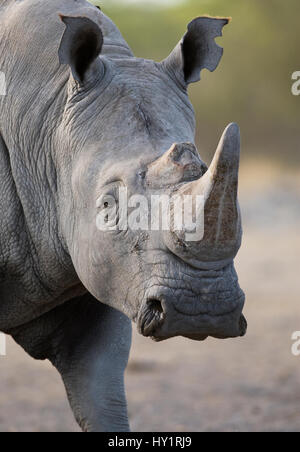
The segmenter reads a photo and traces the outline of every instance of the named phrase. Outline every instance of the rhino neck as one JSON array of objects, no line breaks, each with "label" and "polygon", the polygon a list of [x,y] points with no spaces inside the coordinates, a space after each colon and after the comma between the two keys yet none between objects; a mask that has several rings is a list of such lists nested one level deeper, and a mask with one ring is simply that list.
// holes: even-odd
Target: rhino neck
[{"label": "rhino neck", "polygon": [[[40,8],[33,7],[37,2],[9,2],[9,6],[0,18],[0,47],[6,50],[0,53],[0,66],[7,79],[7,96],[0,96],[0,157],[2,172],[9,187],[6,191],[2,190],[0,197],[1,212],[7,212],[1,229],[10,231],[9,241],[2,233],[0,241],[0,279],[6,279],[5,287],[1,284],[0,293],[4,293],[11,306],[17,300],[23,299],[25,306],[32,306],[16,321],[30,320],[30,316],[40,314],[39,306],[46,308],[64,292],[79,282],[65,249],[59,231],[58,212],[57,174],[54,156],[56,130],[62,118],[66,102],[69,76],[68,69],[59,65],[57,50],[63,27],[58,17],[59,1],[52,2],[40,2]],[[45,14],[56,17],[52,22],[45,18]],[[9,278],[15,282],[12,288]],[[19,307],[15,306],[17,311],[21,312]],[[24,35],[24,29],[29,30]],[[50,38],[57,35],[57,39]]]}]

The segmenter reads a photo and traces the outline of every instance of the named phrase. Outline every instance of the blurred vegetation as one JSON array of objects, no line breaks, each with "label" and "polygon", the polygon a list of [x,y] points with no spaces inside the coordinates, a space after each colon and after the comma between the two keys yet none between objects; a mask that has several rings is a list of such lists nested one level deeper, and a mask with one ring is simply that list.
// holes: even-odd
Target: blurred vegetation
[{"label": "blurred vegetation", "polygon": [[231,16],[233,20],[224,30],[223,37],[216,40],[224,49],[224,56],[218,69],[213,73],[203,70],[201,82],[191,87],[190,92],[191,98],[196,110],[198,123],[197,138],[200,151],[205,158],[212,153],[220,135],[228,122],[235,121],[241,126],[243,142],[244,157],[252,157],[263,156],[269,159],[278,159],[281,163],[294,164],[300,162],[300,136],[299,123],[300,97],[291,95],[292,73],[300,69],[300,35],[299,30],[300,8],[299,0],[290,0],[286,2],[279,0],[204,0],[187,0],[167,7],[154,5],[142,0],[134,4],[109,0],[93,0],[100,4],[104,12],[114,20],[136,55],[141,57],[154,59],[159,61],[167,56],[185,32],[187,23],[195,17],[204,14],[223,16]]}]

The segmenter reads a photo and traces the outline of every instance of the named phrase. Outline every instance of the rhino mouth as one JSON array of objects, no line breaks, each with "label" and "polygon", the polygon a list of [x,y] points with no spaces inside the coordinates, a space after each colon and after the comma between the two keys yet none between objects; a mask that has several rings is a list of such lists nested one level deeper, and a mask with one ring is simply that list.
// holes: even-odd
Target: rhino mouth
[{"label": "rhino mouth", "polygon": [[229,315],[233,313],[236,309],[240,302],[240,301],[244,299],[244,295],[241,290],[240,295],[233,299],[229,299],[229,301],[224,301],[221,303],[217,301],[214,303],[209,303],[209,307],[205,308],[202,303],[197,303],[197,299],[191,306],[187,306],[183,304],[178,303],[178,305],[174,302],[173,306],[175,311],[180,315],[194,317],[208,315],[206,316],[219,317]]},{"label": "rhino mouth", "polygon": [[221,339],[237,337],[241,337],[245,335],[247,330],[247,322],[242,313],[245,300],[245,296],[241,289],[239,289],[239,295],[231,298],[227,299],[225,294],[221,303],[216,296],[214,302],[206,303],[207,307],[204,307],[203,299],[199,296],[191,301],[188,297],[184,297],[184,302],[174,299],[168,299],[164,296],[156,297],[149,297],[146,302],[141,307],[137,320],[137,325],[139,333],[146,337],[150,337],[156,341],[160,341],[177,336],[181,336],[200,341],[205,339],[210,336]]}]

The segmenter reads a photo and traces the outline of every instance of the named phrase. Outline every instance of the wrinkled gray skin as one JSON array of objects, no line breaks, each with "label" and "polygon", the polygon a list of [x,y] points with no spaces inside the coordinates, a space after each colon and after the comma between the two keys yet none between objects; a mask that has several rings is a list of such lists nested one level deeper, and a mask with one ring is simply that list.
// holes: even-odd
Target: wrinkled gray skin
[{"label": "wrinkled gray skin", "polygon": [[[202,162],[194,146],[195,118],[187,93],[188,84],[199,80],[202,68],[215,70],[223,51],[214,41],[228,21],[224,19],[200,18],[190,24],[188,33],[167,59],[161,63],[135,58],[115,26],[101,11],[83,0],[0,0],[0,70],[6,74],[7,95],[0,98],[0,234],[0,330],[9,334],[34,358],[51,360],[62,376],[75,417],[84,431],[124,431],[129,430],[123,379],[131,341],[131,320],[136,321],[140,332],[158,341],[178,335],[202,340],[209,336],[223,338],[243,335],[247,327],[241,315],[244,299],[232,264],[241,240],[240,216],[236,198],[239,145],[238,127],[233,124],[225,131],[210,171]],[[99,197],[108,193],[115,196],[120,185],[127,187],[129,195],[178,191],[204,193],[206,197],[204,241],[197,243],[185,243],[179,232],[148,231],[99,232],[95,220],[99,210],[108,207],[97,204]]]}]

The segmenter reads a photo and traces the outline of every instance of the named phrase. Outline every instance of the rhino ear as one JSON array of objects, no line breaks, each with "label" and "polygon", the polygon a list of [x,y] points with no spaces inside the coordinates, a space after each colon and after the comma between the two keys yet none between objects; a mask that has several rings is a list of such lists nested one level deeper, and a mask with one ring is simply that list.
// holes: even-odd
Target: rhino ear
[{"label": "rhino ear", "polygon": [[80,83],[83,83],[87,72],[90,67],[95,61],[101,52],[103,44],[103,35],[98,25],[87,17],[76,17],[59,15],[66,26],[66,28],[60,44],[59,53],[59,60],[61,64],[67,64],[70,66],[74,79]]},{"label": "rhino ear", "polygon": [[217,68],[223,54],[223,49],[215,43],[215,38],[221,36],[223,27],[229,23],[230,19],[226,18],[199,17],[193,20],[188,26],[188,31],[167,59],[162,62],[168,71],[171,71],[180,82],[186,86],[191,83],[199,81],[201,70],[205,68],[212,72]]}]

